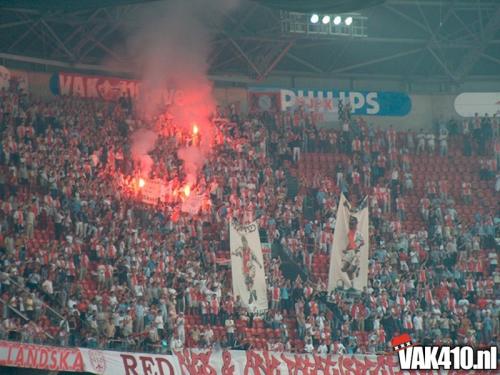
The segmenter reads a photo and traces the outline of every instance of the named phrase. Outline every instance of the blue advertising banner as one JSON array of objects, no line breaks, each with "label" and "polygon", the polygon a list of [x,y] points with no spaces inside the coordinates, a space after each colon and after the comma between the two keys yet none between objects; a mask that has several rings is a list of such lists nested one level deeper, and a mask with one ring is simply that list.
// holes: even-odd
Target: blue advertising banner
[{"label": "blue advertising banner", "polygon": [[269,111],[294,111],[301,108],[308,112],[313,112],[321,114],[325,121],[334,121],[338,119],[338,112],[340,100],[344,109],[349,104],[352,115],[389,116],[406,116],[411,110],[412,105],[411,99],[406,93],[400,92],[372,91],[349,91],[334,89],[329,90],[315,89],[285,89],[261,87],[249,87],[249,109],[256,112]]}]

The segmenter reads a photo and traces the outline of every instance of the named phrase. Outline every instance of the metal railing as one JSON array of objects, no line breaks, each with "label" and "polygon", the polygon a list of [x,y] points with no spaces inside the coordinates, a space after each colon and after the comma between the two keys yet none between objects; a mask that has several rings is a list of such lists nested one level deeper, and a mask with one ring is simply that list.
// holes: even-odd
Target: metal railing
[{"label": "metal railing", "polygon": [[[41,299],[37,297],[42,303],[42,306],[47,309],[51,312],[58,318],[59,318],[59,322],[65,319],[63,315],[59,312],[50,306],[44,301]],[[32,294],[32,291],[31,291],[27,288],[14,280],[9,276],[7,278],[9,282],[10,282],[17,287],[28,293]]]},{"label": "metal railing", "polygon": [[52,340],[55,338],[43,329],[35,322],[16,308],[6,301],[1,298],[0,299],[0,303],[4,304],[5,305],[12,311],[17,315],[24,320],[28,322],[30,321],[34,323],[41,330],[45,336]]}]

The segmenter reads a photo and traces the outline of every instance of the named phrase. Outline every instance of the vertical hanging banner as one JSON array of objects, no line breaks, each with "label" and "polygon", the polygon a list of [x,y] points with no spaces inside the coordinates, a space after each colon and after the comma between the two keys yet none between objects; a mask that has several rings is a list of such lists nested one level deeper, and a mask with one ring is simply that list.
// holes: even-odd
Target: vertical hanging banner
[{"label": "vertical hanging banner", "polygon": [[230,222],[230,238],[231,260],[233,291],[235,299],[238,295],[246,308],[252,305],[258,313],[264,312],[268,310],[267,292],[262,251],[257,221],[246,225],[240,225],[234,222]]},{"label": "vertical hanging banner", "polygon": [[369,217],[368,206],[356,212],[351,209],[351,205],[342,193],[338,208],[332,248],[330,252],[330,262],[328,286],[328,290],[331,291],[338,287],[342,287],[347,289],[352,288],[360,291],[367,286],[368,276],[369,229]]},{"label": "vertical hanging banner", "polygon": [[25,92],[29,89],[28,82],[28,73],[21,71],[14,71],[10,70],[4,66],[0,65],[0,89],[8,89],[12,87],[16,87],[16,88],[24,90]]}]

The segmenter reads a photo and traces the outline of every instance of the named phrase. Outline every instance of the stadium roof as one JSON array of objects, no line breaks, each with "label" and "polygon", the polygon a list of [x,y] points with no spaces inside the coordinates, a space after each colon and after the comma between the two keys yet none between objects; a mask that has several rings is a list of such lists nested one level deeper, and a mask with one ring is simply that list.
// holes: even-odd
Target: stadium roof
[{"label": "stadium roof", "polygon": [[[500,76],[500,1],[488,0],[292,0],[242,0],[242,4],[235,11],[223,15],[223,25],[213,25],[217,36],[209,60],[211,73],[218,75],[230,74],[244,76],[257,80],[265,79],[270,74],[299,76],[396,79],[409,81],[428,80],[458,84],[469,79],[499,80]],[[105,61],[113,61],[122,66],[130,66],[125,51],[126,32],[123,26],[132,21],[138,8],[154,6],[155,1],[121,0],[45,0],[20,0],[12,1],[0,0],[0,59],[36,64],[99,70],[99,66]],[[295,35],[283,33],[280,21],[280,10],[331,12],[356,12],[366,17],[367,37]]]}]

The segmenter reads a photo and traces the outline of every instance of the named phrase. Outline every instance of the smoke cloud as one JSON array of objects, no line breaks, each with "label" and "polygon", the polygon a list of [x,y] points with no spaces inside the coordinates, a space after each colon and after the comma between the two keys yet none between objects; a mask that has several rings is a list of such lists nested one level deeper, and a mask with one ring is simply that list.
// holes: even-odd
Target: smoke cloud
[{"label": "smoke cloud", "polygon": [[[239,0],[170,0],[149,4],[137,17],[139,25],[129,42],[129,49],[141,74],[142,83],[141,94],[138,100],[138,109],[148,117],[159,115],[168,103],[168,110],[173,116],[175,125],[187,132],[191,132],[195,123],[199,129],[199,144],[179,151],[178,155],[185,163],[186,172],[193,184],[197,177],[191,175],[200,171],[210,150],[210,145],[214,136],[214,130],[209,120],[210,115],[214,112],[216,105],[212,92],[212,84],[207,76],[208,66],[207,59],[211,50],[211,44],[216,24],[221,21],[221,15],[237,6]],[[144,151],[145,141],[133,150]]]},{"label": "smoke cloud", "polygon": [[141,171],[141,176],[148,177],[151,171],[154,162],[149,153],[154,149],[155,143],[158,137],[156,133],[152,131],[143,129],[139,129],[133,134],[131,138],[132,142],[131,153],[134,161]]}]

